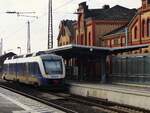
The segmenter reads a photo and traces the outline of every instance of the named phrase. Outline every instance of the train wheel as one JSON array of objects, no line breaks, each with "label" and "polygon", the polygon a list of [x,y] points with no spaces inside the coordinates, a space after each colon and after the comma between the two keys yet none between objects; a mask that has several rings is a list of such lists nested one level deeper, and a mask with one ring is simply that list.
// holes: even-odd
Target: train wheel
[{"label": "train wheel", "polygon": [[39,84],[38,83],[34,83],[34,87],[37,87],[35,88],[39,87]]}]

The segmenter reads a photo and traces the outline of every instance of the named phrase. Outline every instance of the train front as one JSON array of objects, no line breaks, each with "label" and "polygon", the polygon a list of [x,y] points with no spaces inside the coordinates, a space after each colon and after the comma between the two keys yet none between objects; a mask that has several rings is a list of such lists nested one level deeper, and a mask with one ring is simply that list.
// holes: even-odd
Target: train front
[{"label": "train front", "polygon": [[42,84],[42,85],[46,86],[44,85],[49,86],[62,86],[64,84],[65,72],[65,67],[64,62],[62,58],[62,57],[55,55],[45,55],[41,56],[42,63],[41,66],[43,75]]}]

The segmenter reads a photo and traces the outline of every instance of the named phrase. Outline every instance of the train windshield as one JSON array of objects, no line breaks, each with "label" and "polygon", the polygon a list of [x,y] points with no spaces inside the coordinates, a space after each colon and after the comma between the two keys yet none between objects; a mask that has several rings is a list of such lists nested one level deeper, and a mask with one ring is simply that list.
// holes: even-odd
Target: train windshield
[{"label": "train windshield", "polygon": [[62,74],[63,70],[62,72],[63,69],[62,68],[62,61],[60,60],[45,60],[43,61],[46,73],[47,74]]}]

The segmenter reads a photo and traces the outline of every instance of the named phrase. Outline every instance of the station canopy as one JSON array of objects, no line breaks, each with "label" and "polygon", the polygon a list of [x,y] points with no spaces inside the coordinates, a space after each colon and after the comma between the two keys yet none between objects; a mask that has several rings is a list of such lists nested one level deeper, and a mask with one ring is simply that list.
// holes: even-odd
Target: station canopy
[{"label": "station canopy", "polygon": [[63,56],[63,58],[68,58],[79,57],[90,56],[88,57],[92,56],[97,57],[102,56],[106,56],[111,54],[118,53],[127,52],[140,49],[141,48],[146,48],[150,45],[148,44],[140,45],[132,46],[120,47],[112,48],[104,47],[88,46],[83,45],[69,44],[71,45],[67,45],[52,49],[47,50],[46,53],[54,53],[58,55]]}]

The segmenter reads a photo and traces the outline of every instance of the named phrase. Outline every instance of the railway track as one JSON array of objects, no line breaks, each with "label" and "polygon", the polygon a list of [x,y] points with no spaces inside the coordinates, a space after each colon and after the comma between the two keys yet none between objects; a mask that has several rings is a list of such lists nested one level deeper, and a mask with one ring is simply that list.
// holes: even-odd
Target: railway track
[{"label": "railway track", "polygon": [[64,107],[58,105],[48,101],[44,99],[42,99],[38,97],[36,97],[34,96],[21,91],[19,91],[15,89],[8,87],[9,86],[0,85],[0,87],[2,87],[3,88],[11,91],[24,96],[30,98],[34,100],[36,100],[47,105],[51,106],[55,108],[63,111],[69,113],[77,113],[77,112],[70,109],[68,109]]},{"label": "railway track", "polygon": [[124,105],[116,104],[118,103],[109,102],[106,100],[81,97],[81,96],[72,95],[64,93],[54,92],[56,93],[49,91],[45,91],[33,88],[33,87],[22,85],[20,88],[20,85],[12,85],[4,83],[5,84],[0,84],[0,87],[2,87],[4,88],[20,94],[38,101],[43,103],[45,104],[61,110],[68,113],[150,113],[150,111],[143,109],[135,107]]},{"label": "railway track", "polygon": [[137,107],[126,105],[116,103],[107,101],[107,100],[102,99],[98,99],[91,97],[83,97],[75,95],[65,96],[68,94],[56,93],[58,94],[51,92],[51,94],[65,98],[69,98],[67,99],[71,100],[85,104],[90,105],[88,106],[93,106],[94,109],[103,109],[105,111],[112,113],[112,112],[119,113],[150,113],[150,111],[148,110]]}]

